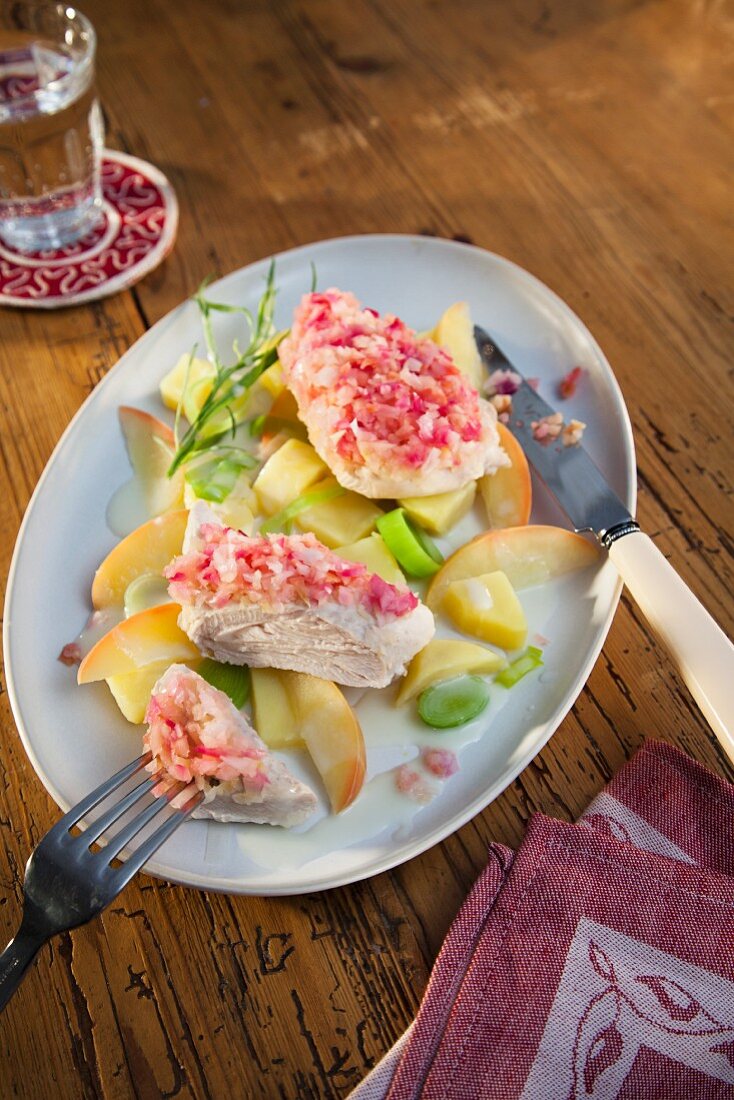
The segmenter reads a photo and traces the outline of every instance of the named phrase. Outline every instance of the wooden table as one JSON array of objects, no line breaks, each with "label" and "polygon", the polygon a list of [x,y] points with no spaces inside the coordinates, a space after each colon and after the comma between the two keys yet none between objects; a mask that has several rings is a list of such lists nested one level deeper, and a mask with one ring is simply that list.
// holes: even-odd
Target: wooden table
[{"label": "wooden table", "polygon": [[[169,174],[182,204],[178,244],[168,260],[134,289],[103,302],[50,314],[5,311],[0,314],[0,512],[3,571],[28,498],[62,430],[94,385],[147,327],[191,293],[205,273],[221,274],[291,245],[343,234],[390,231],[444,236],[494,249],[538,275],[577,311],[605,349],[624,391],[637,436],[641,522],[729,633],[734,619],[731,353],[734,143],[730,63],[734,22],[718,0],[494,0],[359,0],[170,2],[84,0],[99,35],[99,80],[110,145],[148,158]],[[354,886],[315,895],[274,900],[210,895],[140,877],[100,920],[58,939],[46,949],[0,1021],[0,1095],[28,1098],[344,1097],[412,1020],[445,932],[496,839],[516,846],[534,810],[572,819],[648,735],[672,741],[726,777],[733,773],[677,675],[633,605],[624,597],[605,648],[576,706],[543,752],[495,803],[454,836],[404,866]],[[0,934],[12,936],[19,916],[23,867],[31,846],[58,816],[24,754],[3,695]]]}]

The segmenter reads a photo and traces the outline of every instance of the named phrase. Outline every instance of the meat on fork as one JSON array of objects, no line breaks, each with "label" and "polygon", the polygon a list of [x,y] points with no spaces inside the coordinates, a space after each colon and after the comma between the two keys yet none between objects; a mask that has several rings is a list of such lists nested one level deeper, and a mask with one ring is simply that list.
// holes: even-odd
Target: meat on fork
[{"label": "meat on fork", "polygon": [[143,743],[154,755],[147,769],[153,772],[161,770],[174,779],[192,783],[206,795],[192,816],[227,822],[249,822],[290,827],[303,823],[317,807],[317,798],[310,788],[290,774],[284,763],[273,756],[246,719],[225,693],[214,687],[186,666],[175,664],[169,667],[154,687],[146,715],[147,728]]}]

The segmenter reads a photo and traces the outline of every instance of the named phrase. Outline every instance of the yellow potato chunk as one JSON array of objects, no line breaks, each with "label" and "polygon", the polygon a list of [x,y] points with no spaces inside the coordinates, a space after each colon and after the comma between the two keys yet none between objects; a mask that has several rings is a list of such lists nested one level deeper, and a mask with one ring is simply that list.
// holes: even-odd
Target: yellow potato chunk
[{"label": "yellow potato chunk", "polygon": [[216,374],[216,368],[208,360],[184,354],[160,382],[159,388],[162,401],[169,408],[176,410],[186,390],[184,409],[187,419],[191,420],[196,416],[211,390],[213,380]]},{"label": "yellow potato chunk", "polygon": [[360,562],[366,566],[370,572],[376,574],[389,583],[395,585],[405,585],[405,578],[396,560],[390,551],[379,533],[374,532],[364,538],[344,546],[337,547],[337,552],[339,556],[349,561]]},{"label": "yellow potato chunk", "polygon": [[300,734],[299,723],[291,698],[289,683],[294,674],[285,671],[253,667],[250,671],[252,688],[253,720],[256,731],[269,748],[274,749],[304,747],[304,742]]},{"label": "yellow potato chunk", "polygon": [[259,384],[265,388],[270,393],[273,398],[277,398],[285,389],[285,385],[283,380],[282,367],[279,360],[277,360],[266,370],[265,370],[258,380]]},{"label": "yellow potato chunk", "polygon": [[432,335],[435,342],[446,350],[459,370],[476,389],[481,390],[485,377],[485,373],[474,337],[473,327],[468,304],[464,302],[457,302],[448,308],[440,318]]},{"label": "yellow potato chunk", "polygon": [[527,632],[527,622],[520,602],[506,574],[501,571],[497,571],[456,581],[449,585],[443,598],[442,609],[458,629],[509,650],[515,649],[523,645]]},{"label": "yellow potato chunk", "polygon": [[[132,724],[142,724],[154,685],[172,663],[169,659],[152,663],[136,671],[115,675],[107,678],[106,682],[123,716]],[[198,661],[190,660],[185,662],[189,668],[196,668]]]},{"label": "yellow potato chunk", "polygon": [[314,449],[308,444],[296,439],[289,439],[268,459],[255,480],[253,487],[257,495],[261,510],[269,516],[278,512],[294,500],[327,474],[328,469]]},{"label": "yellow potato chunk", "polygon": [[[297,526],[304,531],[312,531],[321,542],[328,547],[334,549],[347,543],[351,540],[361,540],[373,530],[376,521],[383,513],[373,502],[351,491],[347,490],[337,497],[303,510],[295,519]],[[338,485],[334,478],[326,478],[311,487],[316,491]]]},{"label": "yellow potato chunk", "polygon": [[476,494],[476,483],[472,481],[462,488],[444,493],[421,497],[402,498],[397,503],[404,508],[409,517],[430,534],[442,535],[448,532],[471,508]]},{"label": "yellow potato chunk", "polygon": [[454,639],[434,639],[415,656],[411,662],[407,673],[401,684],[396,700],[396,705],[401,706],[418,695],[433,683],[467,673],[472,674],[492,674],[504,668],[507,663],[506,659],[495,652],[477,644]]},{"label": "yellow potato chunk", "polygon": [[226,525],[248,534],[252,533],[254,525],[255,515],[249,503],[242,497],[229,495],[221,504],[217,505],[215,511]]}]

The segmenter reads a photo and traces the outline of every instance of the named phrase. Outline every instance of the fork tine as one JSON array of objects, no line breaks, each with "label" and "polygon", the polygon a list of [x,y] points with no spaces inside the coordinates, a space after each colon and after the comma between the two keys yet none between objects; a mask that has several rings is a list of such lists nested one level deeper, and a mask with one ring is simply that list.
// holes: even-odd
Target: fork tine
[{"label": "fork tine", "polygon": [[195,795],[187,801],[183,807],[175,810],[142,845],[133,852],[120,868],[113,869],[117,884],[120,890],[127,884],[172,833],[177,829],[184,819],[190,815],[203,799],[203,793],[198,790]]},{"label": "fork tine", "polygon": [[84,841],[84,846],[87,847],[91,844],[141,798],[155,787],[161,778],[161,773],[159,772],[140,783],[121,799],[113,804],[106,812],[89,824],[79,839]]},{"label": "fork tine", "polygon": [[118,788],[129,778],[144,767],[152,758],[152,753],[148,751],[121,769],[74,806],[57,822],[52,831],[59,832],[68,830],[106,797]]},{"label": "fork tine", "polygon": [[187,786],[183,782],[179,782],[160,794],[122,829],[109,839],[100,855],[106,863],[116,857],[131,840],[163,809],[178,795],[184,791]]}]

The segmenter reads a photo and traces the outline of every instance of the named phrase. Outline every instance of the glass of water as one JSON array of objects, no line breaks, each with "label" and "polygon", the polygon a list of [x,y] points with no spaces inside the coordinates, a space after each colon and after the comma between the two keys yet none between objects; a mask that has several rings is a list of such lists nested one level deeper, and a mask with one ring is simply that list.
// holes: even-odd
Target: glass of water
[{"label": "glass of water", "polygon": [[96,36],[90,21],[73,7],[41,0],[0,0],[0,239],[10,249],[33,252],[56,249],[72,243],[90,232],[101,218],[100,160],[103,141],[103,127],[94,78]]}]

